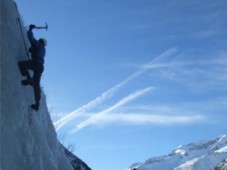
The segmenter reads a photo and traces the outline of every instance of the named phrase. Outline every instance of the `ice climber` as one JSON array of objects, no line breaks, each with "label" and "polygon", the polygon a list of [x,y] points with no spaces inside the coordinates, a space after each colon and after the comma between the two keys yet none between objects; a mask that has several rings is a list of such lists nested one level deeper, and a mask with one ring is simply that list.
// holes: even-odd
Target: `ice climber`
[{"label": "ice climber", "polygon": [[[36,26],[31,24],[29,27],[29,29],[27,32],[27,36],[31,44],[31,48],[30,46],[29,51],[31,54],[31,60],[26,60],[18,62],[20,70],[23,76],[26,76],[26,79],[21,81],[22,84],[26,86],[26,85],[30,85],[33,86],[35,99],[35,104],[33,104],[32,103],[31,108],[37,111],[39,110],[41,95],[41,91],[40,84],[41,76],[44,70],[44,59],[46,51],[45,46],[47,45],[47,41],[43,38],[41,38],[38,40],[36,40],[34,36],[32,30],[37,27]],[[28,70],[32,70],[34,72],[32,78],[30,75]]]}]

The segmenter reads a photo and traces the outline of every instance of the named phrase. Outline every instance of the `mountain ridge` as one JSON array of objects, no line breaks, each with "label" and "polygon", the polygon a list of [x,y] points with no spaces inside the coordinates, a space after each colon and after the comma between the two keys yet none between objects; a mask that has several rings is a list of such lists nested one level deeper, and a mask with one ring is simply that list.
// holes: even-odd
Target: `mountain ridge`
[{"label": "mountain ridge", "polygon": [[130,166],[128,170],[161,170],[159,169],[171,170],[217,170],[214,168],[223,167],[221,168],[226,167],[226,161],[222,161],[227,158],[227,135],[225,134],[224,134],[214,139],[208,140],[204,140],[194,143],[190,143],[186,145],[180,145],[175,149],[172,151],[167,155],[153,157],[147,160],[143,163],[136,163]]}]

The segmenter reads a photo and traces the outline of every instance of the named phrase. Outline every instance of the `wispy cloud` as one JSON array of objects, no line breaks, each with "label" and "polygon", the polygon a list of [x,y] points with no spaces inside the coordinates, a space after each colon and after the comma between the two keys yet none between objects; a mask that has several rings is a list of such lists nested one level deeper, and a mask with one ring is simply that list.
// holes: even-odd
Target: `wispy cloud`
[{"label": "wispy cloud", "polygon": [[80,123],[76,126],[77,127],[73,129],[72,132],[75,132],[91,124],[94,124],[95,122],[99,122],[99,120],[102,120],[105,115],[124,105],[129,102],[150,91],[151,89],[155,89],[152,87],[147,87],[149,88],[142,89],[135,92],[129,95],[122,99],[118,102],[112,106],[105,110],[94,115],[90,117],[84,121]]},{"label": "wispy cloud", "polygon": [[[152,72],[149,72],[150,75],[167,80],[176,81],[189,88],[191,92],[193,91],[197,93],[198,92],[210,91],[212,87],[216,91],[220,89],[226,89],[227,78],[226,77],[226,71],[227,61],[225,56],[226,52],[221,53],[215,57],[209,57],[210,59],[206,57],[201,56],[196,59],[191,59],[191,57],[183,54],[179,54],[173,58],[170,58],[170,56],[176,53],[176,49],[173,48],[168,50],[161,55],[147,63],[139,67],[139,69],[126,79],[110,89],[105,92],[87,104],[81,107],[69,114],[54,123],[57,130],[69,122],[80,116],[84,115],[89,112],[93,108],[106,101],[116,93],[119,89],[127,84],[131,80],[141,75],[145,72],[152,69]],[[119,115],[119,117],[112,115],[113,110],[117,109],[121,109],[124,104],[120,104],[129,96],[127,96],[114,105],[105,110],[101,112],[96,113],[92,116],[86,120],[78,124],[73,131],[76,131],[91,124],[97,124],[107,122],[115,122],[115,120],[120,119],[124,122],[130,122],[129,120],[124,119],[124,115]],[[150,116],[150,123],[153,119],[153,124],[161,124],[159,120],[161,120],[161,117],[165,119],[167,123],[168,122],[172,122],[171,117],[165,116],[171,114],[165,114],[165,111],[161,111],[157,113],[164,116]],[[140,116],[150,112],[138,111],[137,107],[132,113],[140,113]],[[200,116],[196,114],[192,118],[199,119],[203,117],[197,117]],[[180,116],[174,116],[174,118],[189,118],[188,116],[184,117]],[[124,112],[129,116],[130,116],[131,111]],[[183,113],[184,112],[189,109],[184,109]],[[103,114],[108,112],[112,114]],[[184,119],[181,119],[182,124]],[[105,122],[103,118],[107,119]],[[154,119],[159,117],[160,119]],[[190,123],[190,119],[186,119],[189,121]],[[165,83],[162,85],[165,86]],[[131,123],[133,123],[132,119]]]},{"label": "wispy cloud", "polygon": [[[151,125],[149,124],[156,125],[170,125],[175,124],[173,125],[180,124],[185,124],[201,122],[202,121],[206,118],[200,115],[192,115],[188,116],[176,115],[172,116],[164,115],[154,115],[150,114],[132,113],[128,114],[122,113],[115,113],[117,114],[111,113],[113,114],[105,114],[99,117],[98,121],[93,121],[89,123],[92,124],[102,124],[119,123],[123,123],[137,125]],[[78,129],[79,131],[79,126]]]},{"label": "wispy cloud", "polygon": [[[200,123],[206,122],[206,123],[211,121],[208,115],[213,107],[217,107],[221,109],[225,105],[218,102],[212,105],[209,103],[199,103],[195,102],[193,103],[181,104],[167,105],[163,104],[157,105],[158,104],[148,105],[125,105],[120,107],[120,109],[115,109],[109,112],[109,114],[102,114],[92,121],[91,120],[89,125],[101,126],[110,124],[143,125],[178,125],[182,124],[183,125],[187,124]],[[84,125],[82,123],[76,127],[79,131],[80,125]],[[207,105],[211,105],[208,109]],[[90,115],[86,115],[87,116],[93,117]],[[96,113],[92,113],[93,115]]]},{"label": "wispy cloud", "polygon": [[151,69],[147,67],[147,65],[151,66],[152,65],[158,64],[164,60],[168,57],[176,53],[177,49],[175,48],[170,48],[159,56],[152,60],[146,64],[142,66],[134,73],[126,79],[121,82],[110,89],[106,91],[96,98],[88,103],[79,108],[63,117],[59,120],[53,123],[57,131],[58,130],[63,126],[77,117],[91,109],[97,106],[105,101],[111,97],[117,91],[123,86],[131,80],[135,78],[143,73],[149,69]]},{"label": "wispy cloud", "polygon": [[148,68],[153,69],[149,74],[153,77],[153,76],[165,79],[166,80],[174,80],[175,82],[182,83],[182,85],[189,87],[192,90],[194,90],[202,88],[204,92],[206,86],[209,91],[210,88],[221,89],[226,89],[227,79],[227,69],[226,51],[220,53],[214,54],[211,56],[206,56],[195,54],[191,56],[189,55],[183,54],[171,61],[163,62],[159,64],[153,65],[147,65]]}]

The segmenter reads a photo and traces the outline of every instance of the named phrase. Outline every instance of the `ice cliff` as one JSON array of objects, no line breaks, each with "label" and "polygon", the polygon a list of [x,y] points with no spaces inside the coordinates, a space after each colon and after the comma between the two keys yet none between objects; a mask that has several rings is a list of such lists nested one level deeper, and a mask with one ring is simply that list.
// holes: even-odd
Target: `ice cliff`
[{"label": "ice cliff", "polygon": [[[25,87],[21,85],[22,77],[17,66],[17,62],[21,60],[28,59],[25,48],[18,20],[18,13],[15,2],[12,0],[1,0],[0,2],[1,8],[0,31],[0,39],[1,43],[0,54],[0,65],[1,63],[0,72],[1,77],[0,86],[0,103],[1,101],[0,110],[0,170],[72,170],[76,168],[72,166],[72,160],[70,160],[64,147],[59,142],[46,105],[45,95],[42,92],[41,106],[38,112],[33,111],[29,106],[34,103],[34,95],[32,87]],[[26,35],[26,31],[22,24],[23,33],[25,38],[26,46],[29,47]],[[83,169],[82,167],[77,165],[77,169]]]}]

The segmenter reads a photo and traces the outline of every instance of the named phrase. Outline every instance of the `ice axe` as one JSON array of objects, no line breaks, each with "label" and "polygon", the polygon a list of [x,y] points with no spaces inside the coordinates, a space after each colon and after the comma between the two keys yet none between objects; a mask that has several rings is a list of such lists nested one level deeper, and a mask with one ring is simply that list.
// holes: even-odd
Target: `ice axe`
[{"label": "ice axe", "polygon": [[45,23],[45,26],[35,26],[36,29],[46,29],[47,31],[48,27],[47,23]]}]

